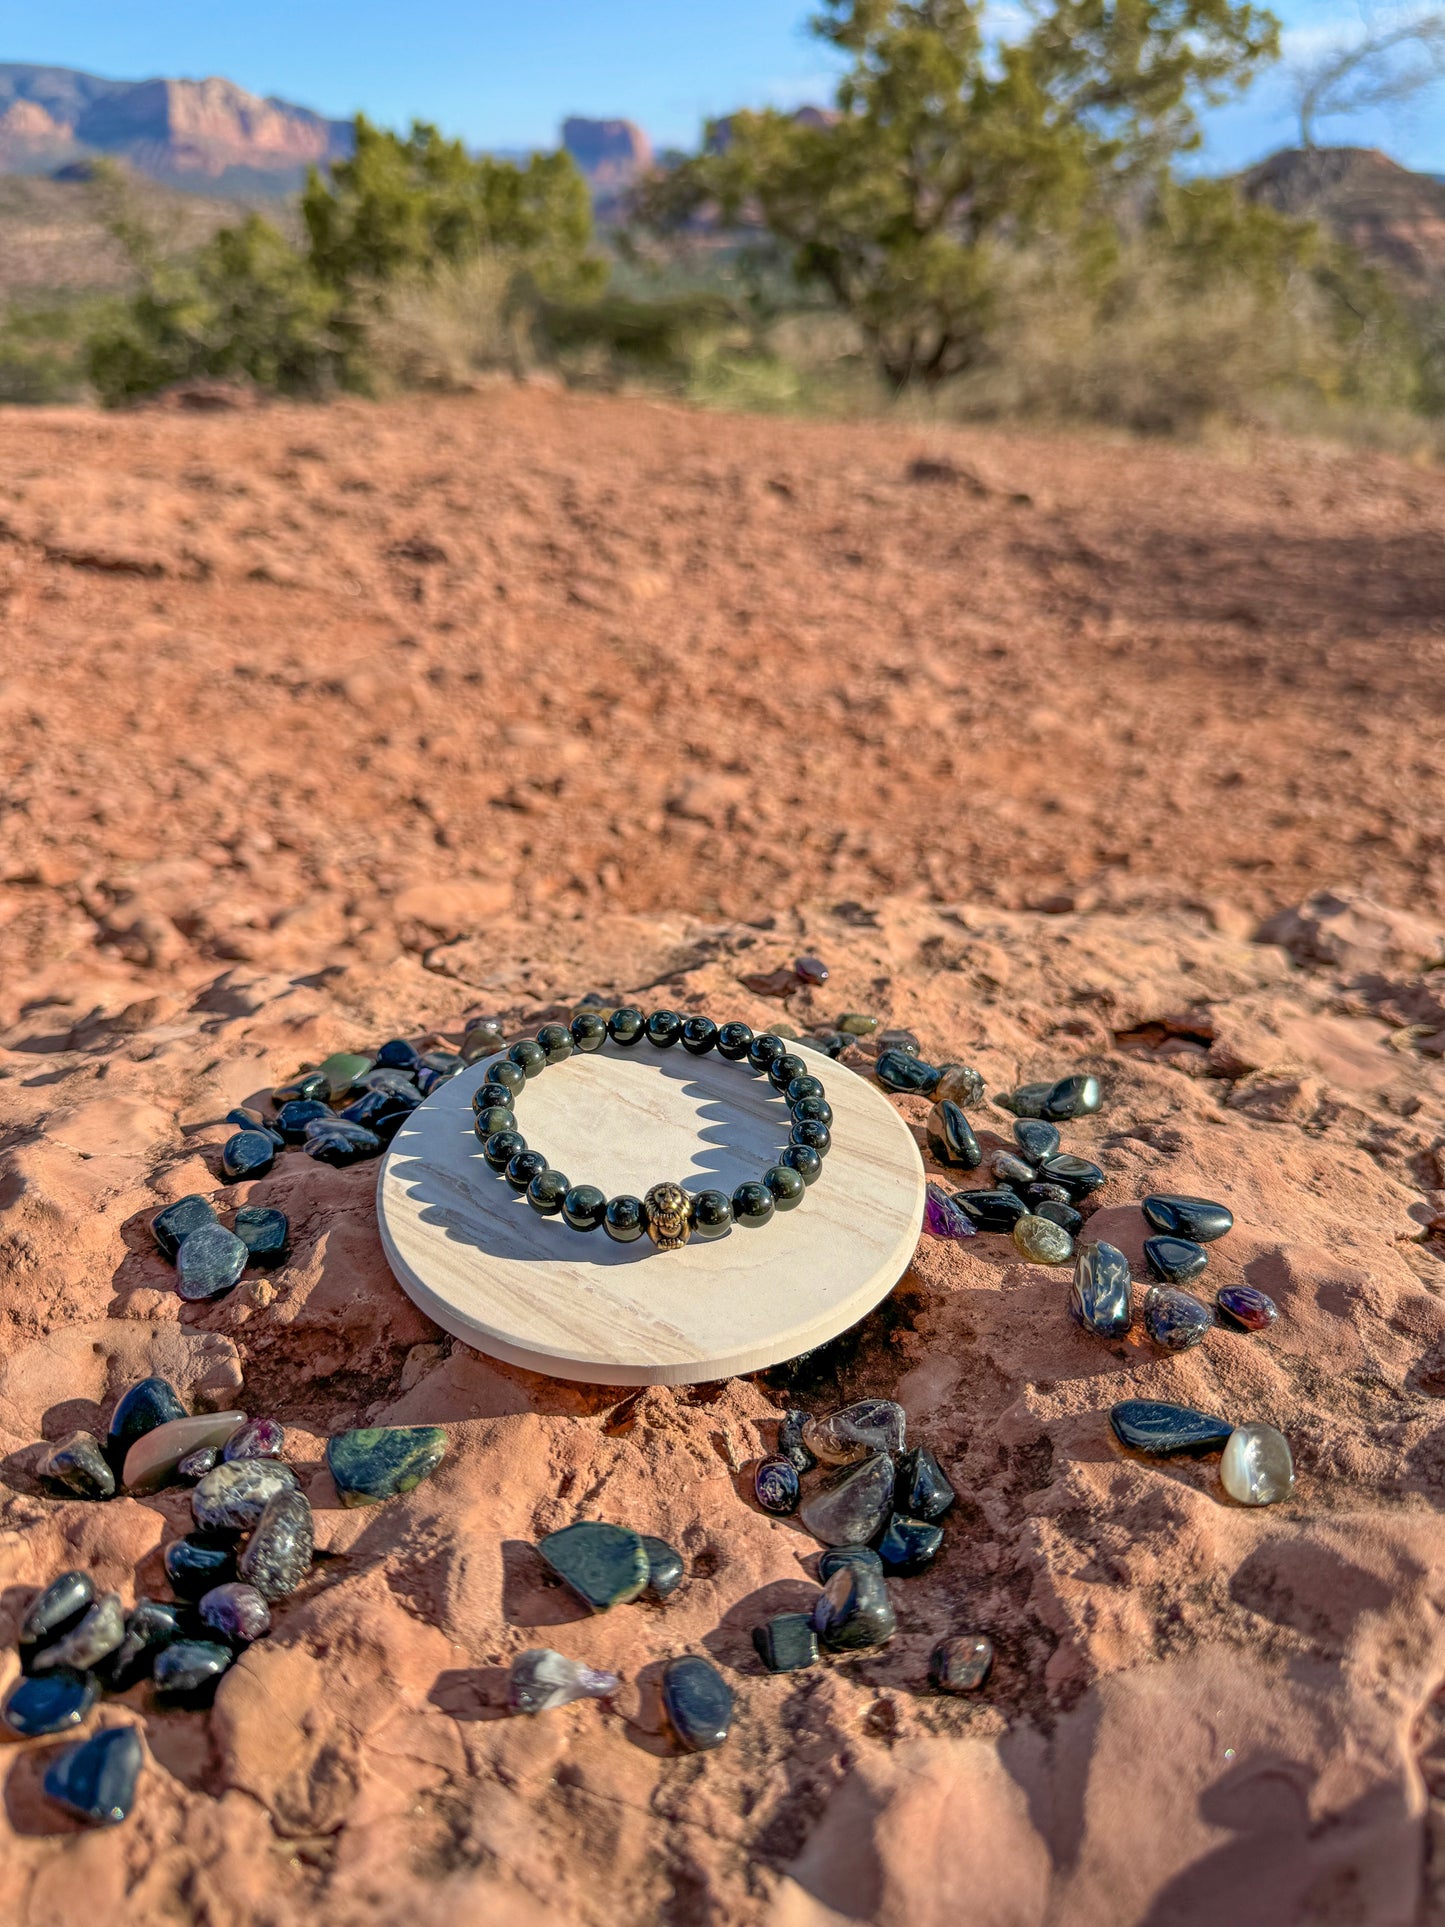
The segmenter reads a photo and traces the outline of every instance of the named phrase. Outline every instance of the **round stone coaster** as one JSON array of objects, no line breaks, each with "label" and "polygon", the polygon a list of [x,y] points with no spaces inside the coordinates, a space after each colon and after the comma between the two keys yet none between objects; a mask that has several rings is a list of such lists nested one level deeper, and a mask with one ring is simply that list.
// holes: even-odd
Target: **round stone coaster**
[{"label": "round stone coaster", "polygon": [[[853,1326],[891,1290],[914,1254],[923,1216],[925,1175],[913,1134],[885,1097],[855,1073],[789,1039],[825,1083],[835,1122],[823,1173],[798,1207],[757,1230],[735,1227],[723,1238],[664,1254],[644,1238],[627,1246],[540,1215],[485,1162],[472,1127],[471,1095],[487,1072],[479,1063],[439,1087],[405,1122],[384,1158],[378,1182],[378,1221],[387,1259],[405,1291],[439,1326],[486,1354],[559,1378],[615,1385],[699,1383],[773,1366],[816,1347]],[[626,1052],[611,1045],[545,1069],[517,1098],[518,1131],[574,1182],[638,1196],[667,1178],[693,1191],[757,1179],[787,1141],[787,1106],[765,1080],[715,1056],[656,1050],[645,1042]]]}]

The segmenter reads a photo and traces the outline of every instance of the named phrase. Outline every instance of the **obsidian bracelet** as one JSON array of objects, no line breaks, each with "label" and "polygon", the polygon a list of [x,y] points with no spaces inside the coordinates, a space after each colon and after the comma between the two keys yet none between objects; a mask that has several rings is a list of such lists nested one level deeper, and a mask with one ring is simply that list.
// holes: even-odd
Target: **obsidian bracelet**
[{"label": "obsidian bracelet", "polygon": [[[490,1063],[473,1099],[475,1129],[486,1159],[544,1217],[560,1216],[571,1229],[584,1232],[602,1229],[615,1241],[628,1244],[647,1234],[660,1251],[680,1249],[693,1234],[706,1241],[724,1236],[734,1223],[751,1228],[767,1224],[775,1212],[794,1209],[820,1174],[830,1144],[832,1113],[821,1082],[781,1038],[735,1021],[719,1027],[709,1019],[660,1009],[647,1016],[637,1007],[622,1007],[606,1015],[582,1010],[568,1026],[549,1024]],[[653,1186],[642,1199],[624,1194],[610,1199],[594,1185],[574,1185],[516,1130],[515,1103],[526,1082],[576,1052],[595,1052],[609,1039],[624,1049],[646,1040],[661,1050],[678,1045],[695,1057],[713,1050],[763,1076],[786,1098],[791,1120],[789,1143],[759,1181],[744,1182],[731,1194],[712,1188],[690,1195],[670,1180]]]}]

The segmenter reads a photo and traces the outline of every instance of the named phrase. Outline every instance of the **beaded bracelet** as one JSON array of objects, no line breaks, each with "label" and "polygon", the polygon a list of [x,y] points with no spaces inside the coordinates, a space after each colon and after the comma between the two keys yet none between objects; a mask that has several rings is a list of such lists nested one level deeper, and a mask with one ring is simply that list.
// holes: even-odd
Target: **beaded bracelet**
[{"label": "beaded bracelet", "polygon": [[[484,1081],[472,1097],[476,1132],[486,1160],[544,1217],[559,1216],[576,1231],[603,1229],[617,1243],[631,1243],[646,1233],[659,1250],[679,1250],[693,1233],[706,1241],[724,1236],[733,1223],[752,1228],[768,1223],[774,1212],[793,1209],[819,1175],[831,1141],[831,1113],[822,1084],[780,1038],[735,1021],[719,1027],[709,1019],[660,1009],[647,1016],[637,1007],[622,1007],[607,1015],[583,1010],[568,1027],[550,1023],[488,1064]],[[628,1049],[645,1039],[660,1050],[680,1045],[696,1057],[716,1048],[720,1056],[766,1076],[787,1101],[791,1119],[790,1142],[760,1180],[742,1183],[732,1194],[710,1188],[691,1196],[670,1180],[654,1185],[642,1200],[626,1194],[609,1199],[595,1185],[573,1185],[516,1131],[515,1101],[528,1079],[577,1052],[594,1052],[608,1039]]]}]

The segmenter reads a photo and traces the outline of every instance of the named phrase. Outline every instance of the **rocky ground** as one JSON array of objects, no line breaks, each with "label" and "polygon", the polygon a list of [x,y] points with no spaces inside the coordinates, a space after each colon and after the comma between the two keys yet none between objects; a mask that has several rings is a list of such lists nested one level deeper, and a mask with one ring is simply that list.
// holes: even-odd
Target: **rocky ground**
[{"label": "rocky ground", "polygon": [[[157,1712],[140,1688],[95,1716],[141,1726],[149,1759],[134,1815],[114,1833],[73,1829],[38,1792],[46,1742],[5,1747],[0,1867],[16,1922],[392,1923],[754,1923],[766,1927],[1434,1921],[1445,1916],[1445,1526],[1444,846],[1445,482],[1389,462],[1275,447],[1248,461],[1169,449],[707,418],[657,406],[506,392],[462,404],[130,416],[0,414],[0,1452],[0,1634],[54,1571],[79,1564],[126,1597],[165,1591],[159,1552],[187,1521],[183,1492],[85,1505],[39,1487],[37,1442],[103,1421],[126,1384],[159,1370],[194,1404],[281,1417],[325,1556],[203,1714]],[[807,1027],[851,1007],[915,1028],[929,1054],[976,1063],[991,1090],[1085,1065],[1105,1079],[1107,1107],[1065,1134],[1110,1173],[1090,1227],[1140,1261],[1146,1189],[1204,1190],[1236,1213],[1211,1277],[1263,1286],[1282,1308],[1267,1336],[1213,1335],[1187,1355],[1084,1338],[1065,1317],[1066,1282],[994,1238],[924,1245],[894,1294],[853,1336],[789,1373],[634,1398],[499,1368],[438,1334],[393,1284],[375,1237],[372,1166],[334,1172],[292,1153],[254,1185],[220,1186],[224,1110],[330,1050],[659,985],[677,1006]],[[778,1679],[761,1673],[749,1628],[813,1596],[813,1542],[751,1504],[748,1473],[787,1402],[818,1410],[864,1392],[898,1396],[961,1493],[941,1562],[894,1589],[900,1633],[877,1654]],[[1137,1394],[1280,1425],[1300,1471],[1292,1502],[1252,1512],[1222,1498],[1216,1462],[1146,1463],[1113,1445],[1106,1409]],[[183,1305],[145,1227],[159,1204],[196,1190],[289,1211],[293,1261],[210,1305]],[[671,1601],[588,1618],[543,1577],[528,1544],[582,1513],[620,1518],[681,1547],[690,1576]],[[341,1510],[319,1459],[328,1433],[365,1421],[444,1423],[450,1452],[430,1482],[377,1510]],[[710,1655],[738,1693],[732,1740],[706,1757],[675,1753],[658,1710],[658,1663],[685,1649]],[[506,1718],[505,1665],[542,1642],[625,1676],[615,1706]],[[973,1700],[940,1699],[925,1684],[934,1639],[973,1630],[995,1639],[997,1671]],[[771,1002],[743,986],[808,949],[829,960],[830,984]],[[973,1113],[986,1145],[1007,1138],[1005,1113]]]}]

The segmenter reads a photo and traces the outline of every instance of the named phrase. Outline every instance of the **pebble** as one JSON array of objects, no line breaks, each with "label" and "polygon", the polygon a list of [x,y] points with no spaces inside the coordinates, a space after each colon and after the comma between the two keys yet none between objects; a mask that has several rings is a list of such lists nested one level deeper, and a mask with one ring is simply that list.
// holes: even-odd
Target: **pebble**
[{"label": "pebble", "polygon": [[558,1708],[578,1700],[607,1698],[622,1684],[618,1675],[590,1668],[551,1649],[526,1650],[512,1659],[508,1677],[508,1705],[514,1713],[531,1715]]},{"label": "pebble", "polygon": [[24,1648],[39,1648],[59,1637],[78,1623],[93,1603],[95,1595],[93,1582],[86,1573],[71,1568],[62,1573],[41,1591],[30,1604],[22,1621],[18,1637],[23,1659],[27,1658]]},{"label": "pebble", "polygon": [[234,1233],[247,1248],[250,1263],[269,1269],[283,1263],[289,1252],[289,1223],[286,1213],[278,1208],[248,1205],[236,1210],[233,1225]]},{"label": "pebble", "polygon": [[1222,1485],[1229,1496],[1244,1505],[1259,1506],[1280,1502],[1291,1496],[1295,1483],[1295,1472],[1289,1444],[1283,1434],[1273,1427],[1262,1423],[1251,1423],[1235,1429],[1225,1446],[1220,1468]]},{"label": "pebble", "polygon": [[273,1088],[271,1095],[273,1104],[279,1109],[289,1102],[303,1101],[317,1101],[325,1098],[329,1088],[328,1078],[319,1069],[301,1073],[295,1078],[288,1082]]},{"label": "pebble", "polygon": [[242,1459],[280,1459],[283,1453],[285,1438],[284,1428],[278,1421],[268,1418],[253,1418],[238,1427],[224,1443],[223,1457],[227,1462]]},{"label": "pebble", "polygon": [[666,1599],[678,1588],[685,1574],[685,1564],[679,1551],[668,1542],[660,1538],[645,1534],[641,1536],[648,1563],[648,1580],[646,1591],[659,1600]]},{"label": "pebble", "polygon": [[165,1572],[172,1589],[180,1599],[195,1601],[218,1585],[234,1579],[236,1575],[236,1547],[234,1533],[193,1533],[171,1542],[165,1549],[163,1560]]},{"label": "pebble", "polygon": [[196,1483],[221,1460],[221,1449],[213,1445],[207,1445],[198,1448],[181,1459],[175,1469],[178,1477]]},{"label": "pebble", "polygon": [[820,1583],[825,1585],[835,1572],[850,1566],[865,1566],[882,1573],[882,1564],[877,1552],[870,1546],[859,1544],[826,1548],[818,1557],[818,1574]]},{"label": "pebble", "polygon": [[1037,1168],[1038,1179],[1060,1185],[1068,1192],[1072,1201],[1076,1202],[1100,1188],[1105,1183],[1105,1174],[1101,1167],[1089,1160],[1069,1154],[1059,1154],[1042,1161]]},{"label": "pebble", "polygon": [[956,1494],[932,1451],[920,1446],[902,1454],[897,1461],[895,1502],[908,1517],[935,1522],[955,1503]]},{"label": "pebble", "polygon": [[841,1468],[803,1501],[799,1515],[806,1529],[823,1544],[836,1546],[863,1544],[874,1538],[891,1513],[895,1486],[895,1464],[888,1454],[879,1454],[858,1464]]},{"label": "pebble", "polygon": [[886,1643],[897,1626],[880,1562],[879,1567],[851,1563],[832,1572],[812,1608],[811,1624],[822,1648],[829,1651],[865,1650]]},{"label": "pebble", "polygon": [[109,1592],[97,1599],[71,1629],[36,1652],[31,1664],[33,1672],[39,1673],[57,1666],[66,1666],[87,1672],[121,1644],[125,1633],[125,1616],[119,1593]]},{"label": "pebble", "polygon": [[305,1138],[308,1126],[314,1122],[331,1121],[334,1116],[329,1106],[319,1098],[311,1099],[295,1099],[281,1106],[276,1117],[276,1127],[288,1143],[300,1143]]},{"label": "pebble", "polygon": [[162,1648],[184,1636],[190,1616],[186,1608],[172,1601],[156,1601],[141,1597],[127,1616],[125,1638],[104,1663],[104,1678],[109,1691],[121,1692],[150,1675],[156,1655]]},{"label": "pebble", "polygon": [[904,1050],[894,1047],[882,1051],[876,1062],[876,1075],[879,1082],[888,1090],[901,1093],[932,1094],[939,1081],[940,1073],[938,1069]]},{"label": "pebble", "polygon": [[[327,1057],[317,1068],[317,1074],[325,1079],[330,1097],[336,1099],[346,1094],[373,1066],[374,1060],[361,1054],[346,1052],[336,1052]],[[428,1054],[423,1053],[422,1062],[428,1061]],[[461,1059],[454,1060],[460,1068]]]},{"label": "pebble", "polygon": [[297,1489],[296,1475],[288,1465],[269,1459],[244,1459],[218,1465],[193,1489],[191,1496],[192,1512],[198,1527],[214,1530],[220,1528],[248,1530],[256,1525],[270,1497],[284,1488]]},{"label": "pebble", "polygon": [[642,1536],[627,1528],[599,1521],[581,1521],[550,1534],[538,1542],[536,1550],[546,1563],[593,1612],[635,1600],[648,1585],[651,1570]]},{"label": "pebble", "polygon": [[780,1455],[763,1459],[754,1472],[754,1493],[760,1507],[771,1514],[784,1515],[793,1513],[798,1507],[801,1490],[797,1468],[789,1458]]},{"label": "pebble", "polygon": [[935,1105],[927,1120],[926,1135],[930,1150],[938,1162],[968,1170],[977,1169],[982,1162],[983,1153],[969,1120],[961,1107],[949,1100]]},{"label": "pebble", "polygon": [[1237,1284],[1222,1287],[1216,1294],[1216,1306],[1222,1320],[1228,1325],[1243,1331],[1254,1333],[1267,1329],[1277,1321],[1279,1314],[1275,1301],[1265,1292],[1247,1285]]},{"label": "pebble", "polygon": [[1013,1134],[1022,1154],[1030,1163],[1035,1165],[1058,1153],[1061,1147],[1060,1134],[1055,1126],[1043,1120],[1033,1119],[1017,1119],[1013,1127]]},{"label": "pebble", "polygon": [[374,1093],[390,1094],[405,1102],[414,1109],[420,1101],[420,1093],[417,1086],[415,1074],[395,1067],[381,1066],[367,1073],[359,1082],[358,1088],[363,1094]]},{"label": "pebble", "polygon": [[380,1068],[413,1069],[420,1060],[416,1049],[405,1039],[393,1038],[382,1044],[376,1053],[375,1064]]},{"label": "pebble", "polygon": [[688,1751],[707,1751],[722,1745],[729,1733],[733,1711],[733,1693],[713,1664],[697,1655],[687,1654],[668,1661],[663,1669],[661,1686],[663,1705],[678,1742]]},{"label": "pebble", "polygon": [[230,1290],[239,1280],[249,1257],[246,1245],[231,1231],[217,1223],[194,1231],[182,1242],[177,1256],[178,1292],[181,1298],[192,1302],[212,1298]]},{"label": "pebble", "polygon": [[332,1118],[308,1125],[304,1145],[307,1154],[318,1161],[341,1167],[378,1155],[383,1147],[381,1138],[372,1131],[339,1118]]},{"label": "pebble", "polygon": [[132,1725],[107,1726],[82,1743],[66,1749],[46,1767],[42,1786],[47,1797],[92,1826],[113,1826],[125,1821],[131,1810],[144,1755],[139,1731]]},{"label": "pebble", "polygon": [[22,1675],[12,1688],[0,1709],[0,1719],[11,1732],[24,1739],[57,1733],[79,1726],[88,1716],[98,1696],[98,1684],[91,1675],[68,1667],[32,1675]]},{"label": "pebble", "polygon": [[976,1227],[971,1216],[959,1204],[960,1193],[948,1194],[938,1185],[930,1181],[926,1185],[924,1228],[932,1237],[961,1242],[975,1235]]},{"label": "pebble", "polygon": [[1204,1272],[1208,1263],[1208,1255],[1203,1246],[1189,1239],[1166,1236],[1156,1236],[1145,1241],[1143,1249],[1150,1275],[1158,1282],[1177,1285],[1187,1283]]},{"label": "pebble", "polygon": [[781,1673],[804,1669],[816,1663],[819,1656],[818,1640],[809,1613],[787,1613],[778,1615],[752,1629],[751,1639],[763,1665],[769,1673]]},{"label": "pebble", "polygon": [[953,1202],[963,1210],[978,1230],[993,1233],[1011,1233],[1014,1225],[1028,1213],[1025,1204],[1014,1190],[1007,1188],[960,1191],[953,1194]]},{"label": "pebble", "polygon": [[314,1550],[314,1519],[309,1501],[301,1491],[285,1487],[271,1495],[237,1562],[240,1578],[256,1589],[265,1600],[275,1600],[295,1590],[308,1575]]},{"label": "pebble", "polygon": [[386,1090],[368,1090],[359,1098],[344,1108],[339,1120],[368,1130],[388,1144],[417,1107],[419,1099],[415,1093],[405,1098]]},{"label": "pebble", "polygon": [[171,1384],[163,1378],[153,1376],[140,1381],[125,1393],[115,1407],[110,1420],[107,1444],[112,1461],[123,1463],[126,1453],[139,1437],[163,1424],[186,1416],[185,1408]]},{"label": "pebble", "polygon": [[1124,1253],[1109,1243],[1100,1241],[1086,1244],[1079,1248],[1069,1298],[1069,1314],[1083,1330],[1104,1337],[1121,1336],[1130,1329],[1132,1322],[1132,1289],[1129,1263]]},{"label": "pebble", "polygon": [[284,1139],[273,1123],[256,1110],[245,1106],[236,1106],[227,1112],[225,1121],[235,1124],[239,1130],[259,1132],[269,1137],[278,1150],[284,1145]]},{"label": "pebble", "polygon": [[885,1571],[905,1576],[917,1574],[931,1565],[942,1546],[945,1533],[941,1525],[895,1513],[878,1543],[877,1550]]},{"label": "pebble", "polygon": [[884,1029],[878,1036],[878,1048],[882,1050],[892,1048],[903,1051],[915,1057],[920,1056],[922,1047],[921,1041],[916,1034],[906,1027]]},{"label": "pebble", "polygon": [[192,1232],[207,1224],[216,1223],[216,1214],[210,1202],[199,1194],[191,1194],[166,1207],[150,1219],[149,1227],[156,1245],[168,1260],[174,1264],[180,1243]]},{"label": "pebble", "polygon": [[271,1629],[271,1615],[265,1599],[254,1586],[240,1581],[223,1583],[203,1595],[199,1602],[199,1615],[207,1627],[232,1641],[248,1643],[264,1636]]},{"label": "pebble", "polygon": [[224,1142],[221,1152],[221,1173],[227,1182],[233,1183],[263,1176],[272,1168],[277,1152],[277,1146],[271,1133],[243,1128]]},{"label": "pebble", "polygon": [[1044,1114],[1044,1106],[1053,1085],[1048,1083],[1034,1083],[1017,1087],[1012,1093],[999,1100],[1019,1117],[1042,1118]]},{"label": "pebble", "polygon": [[203,1447],[222,1447],[247,1420],[240,1410],[173,1419],[142,1435],[125,1455],[121,1481],[128,1492],[141,1493],[159,1489],[187,1457]]},{"label": "pebble", "polygon": [[216,1683],[232,1662],[234,1655],[229,1645],[199,1639],[183,1639],[164,1647],[157,1655],[152,1674],[158,1694],[173,1701],[202,1704],[208,1699]]},{"label": "pebble", "polygon": [[1153,1286],[1145,1298],[1144,1321],[1149,1337],[1170,1351],[1184,1351],[1200,1343],[1213,1324],[1209,1309],[1193,1295],[1176,1288]]},{"label": "pebble", "polygon": [[935,1647],[930,1659],[929,1677],[936,1690],[950,1693],[969,1693],[985,1684],[994,1663],[994,1647],[985,1635],[963,1635],[943,1640]]},{"label": "pebble", "polygon": [[1194,1456],[1224,1449],[1234,1429],[1229,1422],[1192,1408],[1151,1400],[1125,1400],[1112,1406],[1109,1420],[1118,1439],[1127,1448],[1161,1457],[1184,1455]]},{"label": "pebble", "polygon": [[878,1029],[878,1019],[874,1016],[863,1013],[844,1012],[838,1019],[836,1027],[838,1031],[852,1037],[858,1037],[870,1035]]},{"label": "pebble", "polygon": [[994,1153],[990,1161],[991,1174],[1006,1188],[1021,1188],[1034,1183],[1035,1175],[1033,1167],[1023,1159],[1007,1151]]},{"label": "pebble", "polygon": [[39,1476],[64,1486],[79,1497],[98,1500],[112,1498],[116,1489],[114,1472],[105,1457],[97,1440],[89,1432],[77,1431],[55,1445],[39,1468]]},{"label": "pebble", "polygon": [[800,1474],[812,1469],[818,1463],[803,1441],[803,1433],[809,1416],[803,1409],[787,1409],[779,1425],[778,1440],[778,1453],[789,1459]]},{"label": "pebble", "polygon": [[830,974],[828,967],[821,958],[811,955],[805,955],[795,959],[794,970],[800,980],[808,985],[821,986],[828,981]]},{"label": "pebble", "polygon": [[460,1053],[467,1064],[477,1063],[486,1058],[500,1053],[506,1048],[505,1039],[500,1029],[494,1024],[483,1023],[469,1027],[463,1035]]},{"label": "pebble", "polygon": [[1227,1207],[1214,1201],[1189,1196],[1169,1194],[1151,1194],[1142,1200],[1142,1209],[1149,1222],[1158,1232],[1204,1245],[1223,1236],[1233,1227],[1234,1219]]},{"label": "pebble", "polygon": [[1063,1120],[1096,1113],[1101,1109],[1103,1100],[1102,1089],[1098,1078],[1090,1074],[1077,1073],[1066,1077],[1050,1086],[1043,1100],[1042,1114],[1045,1118]]},{"label": "pebble", "polygon": [[[1075,1240],[1082,1231],[1085,1222],[1081,1213],[1069,1203],[1050,1199],[1044,1199],[1033,1203],[1033,1215],[1060,1226]],[[1049,1188],[1036,1186],[1029,1189],[1036,1191]]]},{"label": "pebble", "polygon": [[803,1442],[818,1460],[829,1465],[851,1464],[876,1453],[902,1451],[905,1442],[906,1416],[902,1407],[892,1400],[869,1398],[855,1401],[822,1418],[808,1419],[803,1430]]},{"label": "pebble", "polygon": [[439,1426],[371,1427],[348,1431],[327,1440],[325,1459],[343,1506],[351,1507],[374,1504],[410,1491],[431,1475],[443,1459],[447,1443],[445,1431]]},{"label": "pebble", "polygon": [[1020,1253],[1032,1262],[1048,1266],[1061,1266],[1070,1263],[1074,1253],[1074,1240],[1066,1229],[1046,1218],[1036,1215],[1024,1215],[1013,1225],[1012,1238]]},{"label": "pebble", "polygon": [[962,1108],[979,1106],[984,1100],[985,1087],[981,1074],[970,1067],[949,1063],[938,1068],[933,1093],[940,1101],[949,1101]]}]

